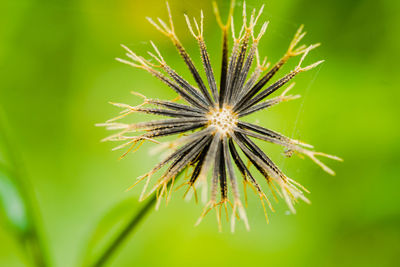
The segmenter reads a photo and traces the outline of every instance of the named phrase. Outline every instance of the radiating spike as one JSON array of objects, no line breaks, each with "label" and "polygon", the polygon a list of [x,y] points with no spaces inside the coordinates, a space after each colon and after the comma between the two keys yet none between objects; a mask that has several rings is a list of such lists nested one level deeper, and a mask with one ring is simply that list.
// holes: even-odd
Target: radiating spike
[{"label": "radiating spike", "polygon": [[154,49],[158,55],[158,57],[149,52],[148,51],[149,55],[156,59],[160,64],[162,69],[164,69],[173,80],[177,83],[192,96],[200,102],[203,106],[207,106],[208,105],[207,101],[202,94],[181,76],[167,64],[166,63],[161,55],[160,51],[158,49],[155,45],[155,44],[151,42]]},{"label": "radiating spike", "polygon": [[[317,62],[306,67],[301,67],[301,63],[302,63],[309,50],[306,51],[302,57],[298,65],[295,69],[285,76],[276,82],[260,93],[250,100],[245,103],[241,100],[237,105],[236,103],[234,110],[238,112],[244,111],[245,110],[250,107],[251,107],[261,101],[274,92],[280,88],[293,78],[299,73],[307,71],[317,66],[323,62],[323,60]],[[246,99],[245,95],[242,99]]]},{"label": "radiating spike", "polygon": [[286,95],[287,92],[292,89],[295,83],[293,83],[286,89],[285,89],[283,93],[279,96],[265,101],[250,108],[249,108],[245,111],[238,113],[239,117],[243,117],[251,114],[255,112],[260,111],[264,109],[269,108],[280,103],[289,101],[297,99],[301,97],[300,95]]},{"label": "radiating spike", "polygon": [[234,129],[237,132],[269,142],[287,147],[288,148],[296,150],[299,145],[312,148],[312,146],[297,140],[292,139],[285,136],[281,134],[265,128],[252,124],[244,122],[239,122],[239,127]]},{"label": "radiating spike", "polygon": [[[220,86],[219,99],[215,102],[219,103],[220,108],[222,108],[226,92],[227,82],[228,59],[228,33],[230,25],[233,20],[233,13],[235,4],[235,0],[232,0],[231,3],[229,13],[226,24],[223,24],[220,15],[218,7],[215,1],[213,1],[213,9],[218,23],[222,31],[223,40],[222,43],[222,57],[220,81]],[[232,27],[233,30],[233,24]]]},{"label": "radiating spike", "polygon": [[145,70],[160,80],[171,88],[181,96],[189,103],[201,109],[206,110],[207,108],[203,105],[195,98],[183,90],[179,86],[164,75],[150,67],[147,62],[133,54],[134,55],[130,55],[132,59],[136,60],[139,64],[120,59],[116,59],[119,61],[137,68],[140,68]]},{"label": "radiating spike", "polygon": [[149,104],[163,107],[174,110],[178,111],[182,110],[191,112],[199,114],[204,116],[205,112],[204,110],[201,110],[195,107],[190,106],[182,104],[176,103],[169,101],[162,100],[156,99],[148,99],[146,102]]},{"label": "radiating spike", "polygon": [[190,162],[197,156],[202,152],[202,148],[210,141],[210,138],[204,138],[189,150],[184,154],[177,158],[175,160],[164,174],[160,179],[153,187],[149,192],[146,197],[151,194],[159,188],[159,186],[166,182],[168,182],[171,178],[175,176],[186,167],[187,167]]},{"label": "radiating spike", "polygon": [[201,21],[200,28],[198,25],[196,20],[194,19],[195,24],[197,29],[197,34],[195,33],[194,32],[189,19],[187,15],[185,15],[186,21],[190,30],[192,34],[198,42],[198,43],[200,50],[201,56],[207,79],[207,80],[215,102],[218,102],[219,97],[213,70],[211,64],[209,56],[206,45],[204,40],[203,31],[204,16],[202,10],[201,12]]},{"label": "radiating spike", "polygon": [[[241,107],[246,103],[262,89],[271,79],[278,71],[291,57],[299,55],[306,52],[307,49],[296,50],[295,47],[304,35],[301,34],[302,28],[301,26],[296,33],[290,45],[289,46],[288,50],[285,54],[272,68],[257,84],[253,86],[249,92],[241,97],[236,105],[236,106]],[[312,44],[308,49],[308,51],[318,46]]]},{"label": "radiating spike", "polygon": [[227,141],[227,137],[225,135],[223,138],[223,149],[226,167],[229,174],[230,181],[234,198],[234,210],[232,214],[231,229],[233,233],[235,226],[235,218],[234,220],[235,213],[235,209],[237,208],[239,212],[240,217],[243,221],[247,230],[249,230],[250,229],[247,218],[246,213],[242,204],[240,198],[239,190],[235,173],[233,167],[229,152]]},{"label": "radiating spike", "polygon": [[[225,171],[225,167],[222,161],[220,160],[223,158],[222,147],[222,141],[220,141],[217,149],[216,156],[214,160],[214,165],[212,178],[211,189],[211,193],[210,202],[212,203],[216,203],[216,199],[217,191],[218,181],[222,181],[224,177],[223,178],[223,174]],[[221,200],[226,198],[226,187],[224,188],[220,182],[221,192]]]},{"label": "radiating spike", "polygon": [[160,30],[161,27],[154,25],[155,23],[151,20],[149,20],[158,30],[167,36],[172,42],[177,49],[179,53],[189,69],[200,90],[205,98],[208,104],[211,105],[212,101],[211,97],[202,79],[192,60],[179,40],[175,33],[173,23],[171,11],[168,5],[168,13],[169,15],[170,27],[167,27],[163,21],[159,19],[159,22],[164,29],[165,30]]}]

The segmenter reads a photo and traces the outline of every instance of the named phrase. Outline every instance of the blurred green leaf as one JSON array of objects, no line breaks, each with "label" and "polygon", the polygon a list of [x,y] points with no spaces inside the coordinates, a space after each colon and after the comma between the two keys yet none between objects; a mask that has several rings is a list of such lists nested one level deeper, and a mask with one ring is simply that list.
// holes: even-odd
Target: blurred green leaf
[{"label": "blurred green leaf", "polygon": [[101,253],[103,252],[105,248],[115,237],[125,227],[136,211],[138,207],[138,202],[136,198],[129,198],[122,201],[109,210],[100,221],[97,225],[92,234],[89,240],[86,250],[83,255],[83,262],[85,267],[95,258]]},{"label": "blurred green leaf", "polygon": [[11,174],[0,169],[0,199],[1,209],[8,224],[18,232],[22,236],[28,233],[30,229],[30,219],[27,211],[27,207],[23,197],[17,185],[12,178]]},{"label": "blurred green leaf", "polygon": [[[94,231],[89,242],[83,258],[83,266],[91,266],[93,259],[99,259],[100,253],[104,253],[108,249],[113,246],[117,247],[121,244],[116,241],[115,237],[123,232],[123,239],[127,237],[130,232],[135,228],[132,224],[134,221],[134,225],[141,220],[148,210],[155,202],[154,193],[152,198],[147,200],[147,203],[143,203],[139,209],[139,201],[135,198],[125,199],[111,209],[109,211],[101,220]],[[186,167],[176,175],[176,179],[179,179],[186,171],[187,167]],[[100,262],[104,263],[112,253],[112,252],[104,258],[100,258]],[[171,181],[167,185],[169,189]],[[98,266],[99,262],[98,262],[93,266]],[[131,217],[133,213],[135,217]]]}]

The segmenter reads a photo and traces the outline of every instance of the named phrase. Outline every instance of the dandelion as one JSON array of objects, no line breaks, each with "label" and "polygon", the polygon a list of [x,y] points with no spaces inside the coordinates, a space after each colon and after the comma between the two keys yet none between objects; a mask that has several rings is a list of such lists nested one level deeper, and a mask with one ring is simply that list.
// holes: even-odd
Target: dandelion
[{"label": "dandelion", "polygon": [[[155,138],[173,135],[181,135],[175,140],[161,144],[161,148],[172,148],[174,151],[147,173],[138,178],[136,183],[144,181],[144,187],[140,197],[140,201],[156,192],[159,201],[164,196],[169,201],[177,176],[185,170],[187,179],[181,186],[187,186],[186,194],[190,191],[197,199],[197,189],[202,188],[201,197],[206,204],[197,225],[210,210],[215,209],[219,225],[221,225],[221,209],[232,208],[231,228],[234,229],[236,219],[241,219],[248,229],[249,225],[239,191],[239,182],[235,168],[241,175],[245,193],[247,184],[254,189],[262,204],[267,221],[267,206],[273,211],[271,203],[263,189],[261,183],[250,170],[251,164],[261,174],[275,199],[279,196],[283,198],[292,212],[295,212],[294,205],[299,199],[309,203],[303,192],[308,192],[305,188],[284,174],[254,142],[253,138],[286,147],[288,156],[294,153],[307,156],[329,174],[334,175],[334,171],[321,162],[318,157],[325,157],[336,160],[342,160],[338,157],[314,151],[312,146],[298,140],[292,139],[258,125],[241,120],[246,116],[286,101],[297,99],[299,95],[288,95],[294,84],[289,85],[279,96],[267,99],[273,93],[284,86],[298,74],[312,69],[319,65],[322,61],[303,67],[302,64],[307,54],[320,44],[297,46],[305,34],[301,25],[283,57],[267,71],[269,65],[266,60],[260,60],[258,50],[259,41],[267,30],[268,22],[263,23],[257,32],[256,26],[264,7],[257,11],[253,9],[248,19],[245,2],[243,6],[243,24],[237,34],[233,22],[233,13],[234,1],[232,1],[227,23],[222,22],[217,5],[213,3],[217,21],[222,31],[222,59],[219,84],[218,85],[210,60],[203,34],[204,24],[204,15],[201,11],[199,21],[185,16],[189,31],[197,41],[208,85],[201,77],[191,58],[176,35],[170,9],[167,3],[169,24],[158,18],[157,22],[149,18],[149,22],[160,32],[172,41],[196,82],[196,86],[191,84],[167,64],[156,45],[151,42],[154,51],[147,54],[156,61],[148,60],[125,47],[129,60],[116,59],[121,62],[145,70],[174,90],[185,103],[148,98],[138,93],[134,93],[144,99],[143,103],[137,106],[117,103],[112,104],[123,109],[120,115],[100,125],[119,132],[103,140],[124,142],[114,149],[128,148],[126,154],[137,149],[146,141],[161,143]],[[132,113],[143,113],[164,116],[170,118],[131,124],[116,122]],[[284,64],[291,58],[301,56],[298,64],[293,70],[270,85],[266,86]],[[164,167],[167,168],[156,181],[151,182],[153,175]],[[232,49],[229,56],[228,47],[230,31],[233,39]],[[210,182],[207,176],[211,173]],[[254,71],[250,71],[255,64]]]}]

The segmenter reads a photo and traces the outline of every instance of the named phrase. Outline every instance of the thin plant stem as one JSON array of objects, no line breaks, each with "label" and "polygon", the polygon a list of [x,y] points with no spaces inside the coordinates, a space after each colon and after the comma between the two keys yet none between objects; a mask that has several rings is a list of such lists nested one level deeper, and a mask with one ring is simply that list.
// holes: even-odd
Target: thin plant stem
[{"label": "thin plant stem", "polygon": [[107,261],[116,251],[130,235],[132,231],[134,231],[155,203],[157,198],[154,193],[153,196],[141,207],[139,211],[134,214],[129,222],[125,227],[118,235],[108,246],[104,251],[100,257],[90,266],[97,267],[103,266]]},{"label": "thin plant stem", "polygon": [[29,188],[31,188],[24,172],[22,163],[15,144],[14,144],[10,134],[5,129],[10,129],[5,113],[2,107],[0,107],[0,142],[3,146],[4,152],[11,166],[9,166],[9,170],[15,179],[14,180],[18,186],[25,203],[28,216],[30,219],[30,228],[28,233],[19,239],[20,242],[28,254],[33,260],[35,266],[42,267],[48,266],[45,255],[46,255],[45,250],[38,226],[38,225],[34,210],[35,204],[33,200],[33,194]]}]

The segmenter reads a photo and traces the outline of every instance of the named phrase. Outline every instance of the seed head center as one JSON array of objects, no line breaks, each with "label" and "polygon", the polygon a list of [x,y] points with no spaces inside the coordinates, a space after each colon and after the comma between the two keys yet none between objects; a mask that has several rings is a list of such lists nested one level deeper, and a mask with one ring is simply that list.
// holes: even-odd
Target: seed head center
[{"label": "seed head center", "polygon": [[217,131],[224,135],[234,130],[232,129],[237,125],[238,119],[237,114],[233,112],[231,108],[227,107],[222,107],[224,108],[216,108],[210,111],[207,116],[208,120],[208,126],[211,127],[211,126],[215,127]]}]

